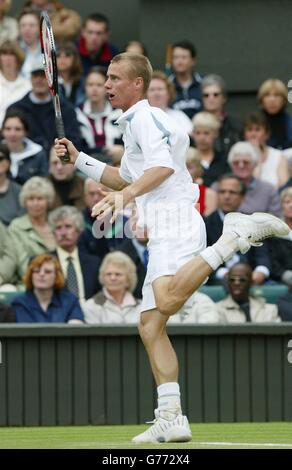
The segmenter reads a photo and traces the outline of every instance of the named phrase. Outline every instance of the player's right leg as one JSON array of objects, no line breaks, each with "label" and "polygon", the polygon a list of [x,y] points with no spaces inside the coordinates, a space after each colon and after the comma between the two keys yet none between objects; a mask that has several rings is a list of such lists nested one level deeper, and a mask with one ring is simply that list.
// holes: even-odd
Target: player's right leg
[{"label": "player's right leg", "polygon": [[178,382],[178,364],[176,355],[166,332],[166,325],[168,317],[161,315],[157,309],[142,312],[139,328],[139,332],[149,358],[153,374],[157,385],[158,401],[158,408],[154,411],[155,419],[150,427],[144,432],[134,437],[133,442],[137,444],[148,443],[175,442],[186,442],[191,440],[191,431],[186,416],[182,415],[180,399],[180,390]]}]

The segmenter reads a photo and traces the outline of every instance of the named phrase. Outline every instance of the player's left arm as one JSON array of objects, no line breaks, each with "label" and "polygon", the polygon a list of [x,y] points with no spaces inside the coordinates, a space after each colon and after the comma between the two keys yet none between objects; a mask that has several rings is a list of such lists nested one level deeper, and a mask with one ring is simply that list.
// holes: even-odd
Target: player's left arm
[{"label": "player's left arm", "polygon": [[112,212],[111,223],[115,220],[119,212],[137,197],[146,194],[159,186],[175,171],[171,168],[165,167],[154,167],[144,171],[143,175],[134,182],[126,187],[121,191],[108,193],[99,203],[95,205],[92,211],[92,216],[102,219]]}]

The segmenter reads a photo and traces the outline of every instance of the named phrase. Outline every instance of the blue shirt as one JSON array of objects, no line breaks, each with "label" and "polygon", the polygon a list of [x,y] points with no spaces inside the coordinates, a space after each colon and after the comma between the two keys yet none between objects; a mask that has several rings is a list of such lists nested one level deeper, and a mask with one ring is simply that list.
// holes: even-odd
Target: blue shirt
[{"label": "blue shirt", "polygon": [[16,315],[16,322],[23,323],[65,323],[73,319],[84,321],[84,316],[80,306],[78,298],[66,289],[62,289],[59,291],[55,291],[52,299],[46,312],[40,305],[33,291],[29,290],[25,293],[20,295],[13,300],[12,305]]}]

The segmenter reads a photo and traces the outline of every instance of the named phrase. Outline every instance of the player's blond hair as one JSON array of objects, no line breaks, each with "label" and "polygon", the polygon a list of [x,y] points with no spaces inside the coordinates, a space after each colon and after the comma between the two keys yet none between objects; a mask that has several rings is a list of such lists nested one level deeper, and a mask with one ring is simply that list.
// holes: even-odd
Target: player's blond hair
[{"label": "player's blond hair", "polygon": [[140,77],[143,79],[143,91],[144,95],[146,94],[152,77],[153,70],[150,62],[148,58],[142,55],[128,52],[124,52],[113,57],[111,61],[112,64],[116,63],[125,62],[127,63],[129,75],[129,78],[134,79]]}]

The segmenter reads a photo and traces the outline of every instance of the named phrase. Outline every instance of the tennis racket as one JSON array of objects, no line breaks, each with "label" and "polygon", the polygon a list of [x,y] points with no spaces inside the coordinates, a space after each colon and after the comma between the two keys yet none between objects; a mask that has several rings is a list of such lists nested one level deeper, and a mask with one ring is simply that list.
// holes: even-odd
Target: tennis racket
[{"label": "tennis racket", "polygon": [[[55,44],[51,22],[47,12],[43,11],[41,14],[40,27],[40,40],[43,59],[43,64],[45,73],[50,91],[53,98],[57,136],[60,139],[66,136],[65,135],[64,126],[61,111],[59,94],[58,93],[58,76]],[[70,162],[70,157],[68,152],[60,159],[65,163]]]}]

